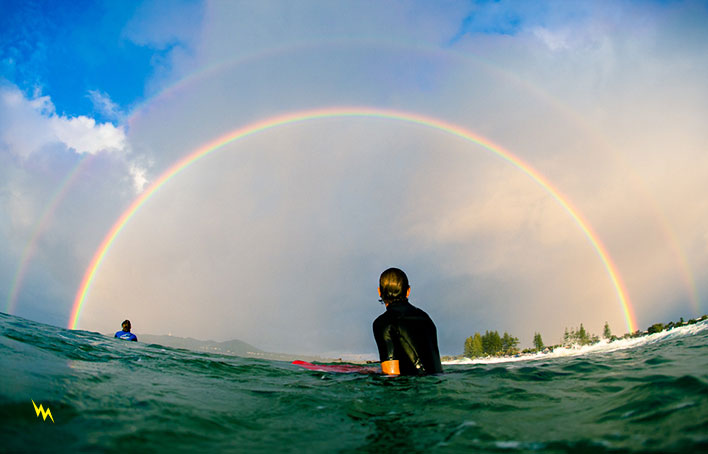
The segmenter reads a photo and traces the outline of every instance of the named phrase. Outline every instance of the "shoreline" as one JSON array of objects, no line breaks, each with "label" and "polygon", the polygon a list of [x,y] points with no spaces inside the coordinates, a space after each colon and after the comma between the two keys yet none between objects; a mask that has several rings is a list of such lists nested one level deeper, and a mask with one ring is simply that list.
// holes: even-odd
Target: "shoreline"
[{"label": "shoreline", "polygon": [[687,323],[652,333],[645,331],[640,334],[619,338],[613,340],[603,339],[596,343],[585,345],[574,344],[569,346],[556,346],[548,347],[546,351],[527,353],[520,353],[512,355],[489,356],[474,358],[470,358],[460,355],[452,357],[448,356],[443,357],[443,365],[489,364],[548,359],[555,358],[581,356],[585,354],[611,352],[631,348],[641,345],[650,344],[677,334],[696,333],[708,329],[708,316],[701,316],[692,323]]}]

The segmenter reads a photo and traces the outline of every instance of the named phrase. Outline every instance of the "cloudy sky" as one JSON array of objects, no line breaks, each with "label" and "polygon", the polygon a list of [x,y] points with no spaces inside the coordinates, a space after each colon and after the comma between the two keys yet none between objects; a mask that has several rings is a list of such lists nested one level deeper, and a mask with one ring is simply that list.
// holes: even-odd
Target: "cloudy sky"
[{"label": "cloudy sky", "polygon": [[529,347],[535,331],[548,343],[558,342],[565,327],[583,326],[598,334],[606,320],[617,335],[629,330],[619,293],[593,239],[604,248],[624,287],[638,326],[708,313],[708,4],[699,1],[297,2],[214,1],[69,2],[1,0],[0,33],[0,311],[60,326],[68,326],[77,291],[102,241],[129,206],[180,159],[230,132],[283,115],[346,107],[395,111],[404,116],[421,115],[484,138],[522,161],[546,180],[580,217],[594,237],[589,237],[567,209],[539,181],[486,148],[433,126],[380,117],[327,117],[278,126],[227,144],[168,180],[139,208],[116,237],[95,274],[80,313],[78,328],[111,334],[129,317],[136,333],[171,334],[213,340],[239,339],[272,351],[331,354],[375,352],[370,322],[383,311],[376,294],[378,274],[391,265],[407,270],[412,284],[411,302],[427,311],[437,324],[442,354],[460,354],[464,339],[479,330],[509,331]]}]

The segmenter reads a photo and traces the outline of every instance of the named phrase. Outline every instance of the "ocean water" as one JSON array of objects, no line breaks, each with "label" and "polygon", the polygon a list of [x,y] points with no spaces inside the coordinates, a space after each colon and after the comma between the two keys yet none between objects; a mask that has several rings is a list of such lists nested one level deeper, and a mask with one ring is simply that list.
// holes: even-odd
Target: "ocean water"
[{"label": "ocean water", "polygon": [[[622,344],[608,344],[590,351],[577,351],[514,361],[446,365],[444,375],[415,378],[312,372],[284,362],[233,357],[116,340],[97,333],[61,329],[0,313],[0,452],[494,452],[591,453],[614,452],[708,452],[708,326],[705,322]],[[37,416],[33,403],[50,409],[53,420]]]}]

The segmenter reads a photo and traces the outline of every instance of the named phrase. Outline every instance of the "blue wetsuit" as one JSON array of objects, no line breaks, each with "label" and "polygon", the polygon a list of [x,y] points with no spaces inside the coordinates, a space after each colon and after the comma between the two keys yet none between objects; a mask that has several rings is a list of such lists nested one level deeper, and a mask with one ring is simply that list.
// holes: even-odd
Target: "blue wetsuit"
[{"label": "blue wetsuit", "polygon": [[122,330],[117,332],[116,333],[114,337],[117,338],[130,341],[138,341],[137,336],[129,332],[123,331]]}]

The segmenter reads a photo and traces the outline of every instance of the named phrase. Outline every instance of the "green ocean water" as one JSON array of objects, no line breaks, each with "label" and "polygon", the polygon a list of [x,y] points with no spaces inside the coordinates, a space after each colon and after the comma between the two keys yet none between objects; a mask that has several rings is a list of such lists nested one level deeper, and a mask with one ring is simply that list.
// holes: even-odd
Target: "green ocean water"
[{"label": "green ocean water", "polygon": [[[417,378],[312,372],[284,362],[249,359],[120,341],[95,333],[62,329],[0,313],[0,452],[470,452],[589,452],[708,452],[708,326],[705,322],[647,338],[635,345],[564,357],[551,357],[497,364],[446,365],[444,375]],[[50,409],[54,422],[37,416],[32,401]]]}]

